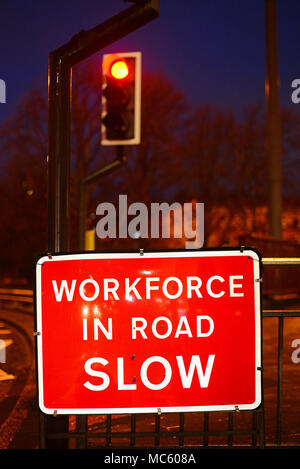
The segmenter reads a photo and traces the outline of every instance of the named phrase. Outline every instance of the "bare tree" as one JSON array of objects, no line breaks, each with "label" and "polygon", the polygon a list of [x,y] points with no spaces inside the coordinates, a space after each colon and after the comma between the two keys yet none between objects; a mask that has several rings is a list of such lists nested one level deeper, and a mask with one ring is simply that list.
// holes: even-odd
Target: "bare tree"
[{"label": "bare tree", "polygon": [[[259,106],[249,107],[239,119],[230,111],[224,111],[210,106],[192,107],[187,104],[184,94],[160,73],[143,76],[142,91],[142,141],[141,145],[125,147],[126,164],[113,173],[94,182],[87,187],[88,218],[85,226],[95,227],[97,220],[95,214],[98,203],[105,201],[117,203],[119,194],[127,194],[129,203],[136,201],[145,203],[148,207],[151,202],[185,202],[193,200],[205,203],[205,241],[207,245],[221,245],[230,241],[234,232],[240,229],[250,231],[264,230],[264,226],[258,223],[257,208],[267,204],[265,134],[265,121],[264,110]],[[0,176],[1,229],[0,276],[8,272],[15,277],[22,275],[31,278],[35,256],[45,251],[47,240],[47,92],[37,88],[22,99],[15,115],[0,128],[0,150],[4,163]],[[115,148],[105,148],[100,146],[101,102],[101,78],[98,61],[91,60],[73,69],[72,110],[71,205],[72,237],[71,249],[77,249],[78,187],[83,176],[115,159]],[[300,132],[300,119],[291,112],[282,111],[283,144],[284,192],[286,198],[299,200],[299,178],[295,169],[299,166]],[[123,244],[123,240],[98,241],[99,249],[131,247],[131,242]],[[153,247],[165,247],[164,241],[153,242],[149,240],[147,245]]]}]

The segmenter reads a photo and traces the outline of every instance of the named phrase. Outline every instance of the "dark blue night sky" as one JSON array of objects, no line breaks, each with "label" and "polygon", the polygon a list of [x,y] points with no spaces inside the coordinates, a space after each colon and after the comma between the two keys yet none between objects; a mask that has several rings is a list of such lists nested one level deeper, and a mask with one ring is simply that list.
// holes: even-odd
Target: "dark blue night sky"
[{"label": "dark blue night sky", "polygon": [[[183,91],[191,101],[201,104],[211,104],[240,112],[246,105],[258,102],[264,103],[265,61],[264,0],[161,0],[160,17],[102,52],[117,51],[141,50],[143,54],[143,70],[160,71]],[[0,104],[0,120],[5,120],[13,111],[21,95],[29,90],[34,84],[44,82],[47,87],[47,69],[49,52],[69,41],[71,37],[82,29],[90,29],[131,5],[120,0],[53,0],[49,1],[27,0],[2,0],[0,20],[0,78],[5,80],[7,89],[6,104]],[[278,0],[277,7],[281,104],[284,108],[291,106],[298,112],[297,105],[291,103],[291,81],[300,77],[300,0]]]}]

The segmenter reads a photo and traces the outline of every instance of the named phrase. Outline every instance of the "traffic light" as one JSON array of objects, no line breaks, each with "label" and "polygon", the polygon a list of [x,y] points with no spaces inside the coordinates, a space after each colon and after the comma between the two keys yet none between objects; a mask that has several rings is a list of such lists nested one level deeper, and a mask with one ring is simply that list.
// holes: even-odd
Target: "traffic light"
[{"label": "traffic light", "polygon": [[107,54],[103,55],[102,70],[102,111],[101,134],[101,145],[120,145],[139,144],[141,136],[141,52],[131,52],[129,53]]}]

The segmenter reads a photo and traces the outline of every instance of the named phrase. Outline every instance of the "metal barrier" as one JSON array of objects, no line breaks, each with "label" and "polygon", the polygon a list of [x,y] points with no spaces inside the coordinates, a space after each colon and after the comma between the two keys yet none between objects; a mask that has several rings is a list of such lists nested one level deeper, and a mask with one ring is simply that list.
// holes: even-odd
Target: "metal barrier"
[{"label": "metal barrier", "polygon": [[[180,413],[170,416],[155,414],[147,414],[115,416],[69,416],[69,426],[67,432],[46,432],[45,427],[45,415],[40,412],[40,448],[46,448],[50,441],[57,440],[69,440],[68,447],[86,448],[90,447],[123,448],[161,447],[178,448],[182,447],[205,448],[221,447],[238,448],[245,447],[249,448],[282,447],[287,445],[282,443],[282,387],[284,322],[286,318],[300,318],[300,309],[277,309],[271,307],[270,309],[263,309],[263,319],[270,318],[277,318],[277,346],[276,403],[274,403],[276,415],[275,442],[271,444],[266,441],[267,434],[265,428],[266,424],[264,399],[261,407],[255,411],[199,413],[191,415]],[[270,268],[277,268],[300,267],[300,257],[286,258],[263,258],[262,263],[265,271]],[[18,290],[14,292],[24,301],[32,302],[32,292],[22,290]],[[0,288],[0,299],[7,301],[12,297],[12,292]],[[300,440],[294,444],[287,446],[300,448]],[[247,420],[246,427],[241,424],[241,416]],[[298,308],[300,304],[300,296],[295,301]],[[220,422],[221,420],[222,428],[217,428]],[[54,421],[58,417],[52,417]]]},{"label": "metal barrier", "polygon": [[0,288],[0,307],[7,309],[16,309],[21,311],[25,313],[26,312],[32,315],[33,305],[33,291],[28,289],[12,288]]},{"label": "metal barrier", "polygon": [[[246,447],[264,447],[264,425],[263,408],[251,413],[252,426],[248,429],[234,429],[234,422],[235,412],[226,412],[227,430],[209,430],[211,413],[199,413],[197,416],[198,422],[197,426],[203,428],[200,430],[186,430],[185,427],[187,418],[187,414],[182,413],[174,414],[178,424],[173,426],[174,430],[162,429],[162,416],[158,414],[147,414],[147,418],[146,427],[154,426],[152,431],[138,431],[137,426],[139,422],[139,416],[132,414],[129,416],[114,416],[117,420],[121,421],[124,431],[118,431],[114,430],[113,420],[111,415],[107,415],[101,423],[91,423],[87,424],[89,417],[85,416],[76,417],[76,425],[80,424],[80,430],[73,430],[68,433],[54,433],[46,435],[42,434],[41,445],[41,449],[47,448],[46,439],[62,439],[66,438],[70,440],[76,439],[77,443],[73,443],[73,448],[96,448],[155,448],[159,447],[178,448],[209,448],[224,446],[234,448],[234,436],[249,436],[252,443],[243,445],[239,444],[237,448]],[[209,444],[209,437],[222,438],[222,443]],[[93,444],[89,446],[88,442],[94,442],[98,440],[102,440],[102,445],[97,445]],[[42,416],[41,425],[42,432],[44,429],[44,422]],[[125,440],[128,444],[119,443]],[[104,429],[97,432],[97,428]]]},{"label": "metal barrier", "polygon": [[[263,318],[278,318],[277,385],[276,408],[276,442],[269,446],[266,442],[264,400],[260,408],[254,411],[243,411],[239,413],[247,416],[251,423],[245,429],[236,424],[237,412],[224,412],[198,413],[194,418],[194,422],[190,430],[189,425],[190,415],[182,413],[174,414],[171,418],[173,424],[168,426],[163,420],[169,418],[158,414],[144,416],[140,415],[118,416],[69,416],[69,432],[45,434],[44,421],[41,414],[41,448],[47,447],[46,440],[63,439],[69,439],[69,447],[88,448],[104,447],[109,448],[143,448],[159,447],[178,448],[182,447],[205,448],[210,447],[249,448],[282,447],[282,378],[283,356],[283,337],[284,319],[290,317],[300,317],[300,310],[272,309],[263,309]],[[281,267],[300,266],[300,258],[262,258],[263,267]],[[220,420],[227,425],[225,429],[212,429],[211,424],[215,425]],[[300,442],[293,447],[300,447]],[[249,439],[246,443],[245,438]]]},{"label": "metal barrier", "polygon": [[32,290],[24,289],[18,289],[0,288],[0,301],[7,302],[12,302],[16,301],[28,303],[33,303],[33,292]]},{"label": "metal barrier", "polygon": [[[282,384],[283,362],[283,346],[284,318],[291,318],[300,317],[300,309],[289,310],[285,309],[263,309],[263,318],[272,317],[278,319],[277,357],[277,394],[276,417],[276,446],[282,446]],[[263,266],[270,267],[288,267],[295,266],[300,267],[300,258],[263,258],[262,260]],[[297,287],[300,289],[300,280]],[[300,298],[298,298],[298,303],[300,306]],[[300,447],[300,440],[297,446]],[[283,300],[284,302],[284,295]]]}]

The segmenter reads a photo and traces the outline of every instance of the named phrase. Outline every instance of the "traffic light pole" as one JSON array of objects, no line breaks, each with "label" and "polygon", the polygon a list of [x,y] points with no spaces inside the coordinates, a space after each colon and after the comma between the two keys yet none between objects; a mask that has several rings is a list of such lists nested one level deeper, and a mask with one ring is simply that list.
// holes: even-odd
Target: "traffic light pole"
[{"label": "traffic light pole", "polygon": [[86,185],[91,182],[103,176],[108,174],[115,169],[119,167],[126,161],[126,157],[124,156],[123,151],[124,147],[118,146],[117,148],[118,158],[110,163],[99,169],[87,175],[80,180],[79,187],[79,203],[78,226],[78,242],[79,250],[84,250],[84,239],[86,216]]},{"label": "traffic light pole", "polygon": [[50,54],[48,75],[49,79],[49,119],[48,134],[49,138],[48,149],[48,186],[49,196],[48,219],[49,224],[48,237],[48,248],[50,252],[69,251],[69,184],[70,162],[71,108],[71,74],[72,66],[94,54],[110,44],[134,31],[157,17],[159,13],[159,0],[139,1],[135,5],[88,31],[82,31],[72,38],[69,43],[59,48]]},{"label": "traffic light pole", "polygon": [[[66,44],[52,52],[49,57],[48,82],[48,206],[48,252],[53,253],[69,252],[70,248],[70,235],[69,222],[70,210],[69,203],[71,136],[71,71],[73,66],[118,40],[153,20],[159,15],[159,0],[136,0],[134,5],[92,29],[88,31],[81,31],[77,34]],[[62,448],[67,447],[64,443],[66,439],[59,445],[53,434],[57,432],[68,432],[68,417],[62,416],[45,416],[40,428],[45,428],[45,434],[52,433],[52,439],[48,439],[46,434],[40,440],[42,447]]]}]

